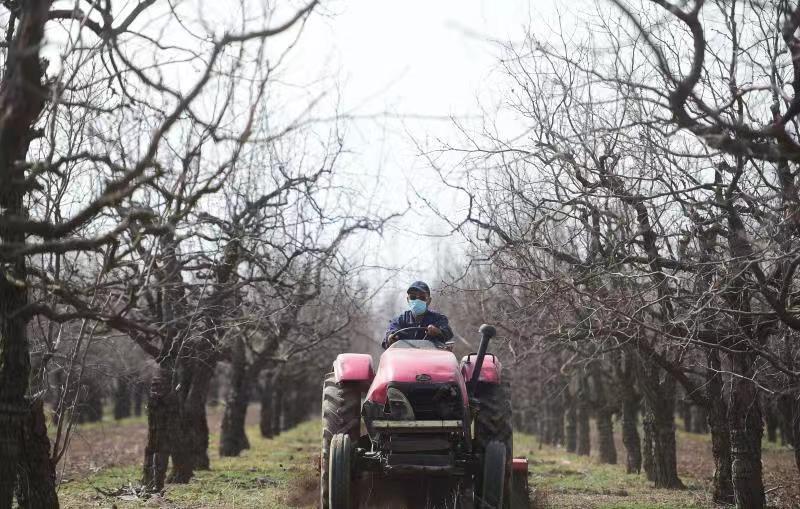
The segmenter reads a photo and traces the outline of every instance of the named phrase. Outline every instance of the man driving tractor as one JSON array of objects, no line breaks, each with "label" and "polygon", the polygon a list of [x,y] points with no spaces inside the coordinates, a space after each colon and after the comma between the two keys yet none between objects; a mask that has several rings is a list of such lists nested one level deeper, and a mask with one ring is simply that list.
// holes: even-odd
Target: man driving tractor
[{"label": "man driving tractor", "polygon": [[[407,299],[409,310],[390,321],[382,346],[387,348],[398,339],[421,339],[425,338],[430,340],[444,343],[453,338],[453,332],[449,326],[447,317],[443,314],[432,311],[429,308],[431,301],[430,287],[423,281],[414,281],[407,290]],[[408,328],[414,328],[411,330],[401,331]]]}]

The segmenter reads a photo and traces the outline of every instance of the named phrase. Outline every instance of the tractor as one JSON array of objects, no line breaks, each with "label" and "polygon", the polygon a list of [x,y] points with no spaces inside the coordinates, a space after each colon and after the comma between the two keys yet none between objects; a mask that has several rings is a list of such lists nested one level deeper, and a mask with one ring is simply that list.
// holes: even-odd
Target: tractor
[{"label": "tractor", "polygon": [[[479,330],[481,337],[478,352],[467,355],[459,362],[452,352],[452,343],[440,343],[432,338],[397,340],[382,353],[377,371],[373,370],[372,357],[366,354],[346,353],[338,355],[323,385],[322,404],[322,448],[320,462],[320,507],[324,509],[354,509],[362,507],[394,507],[384,497],[388,491],[395,504],[399,498],[406,507],[425,507],[455,509],[515,509],[528,507],[527,459],[513,457],[512,412],[509,385],[502,377],[501,364],[487,349],[496,328],[484,324]],[[396,333],[418,329],[411,327]]]}]

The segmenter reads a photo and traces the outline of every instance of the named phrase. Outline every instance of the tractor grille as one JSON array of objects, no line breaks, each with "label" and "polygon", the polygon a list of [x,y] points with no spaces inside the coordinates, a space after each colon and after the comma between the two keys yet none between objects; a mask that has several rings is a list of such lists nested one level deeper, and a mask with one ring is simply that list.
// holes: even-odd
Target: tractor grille
[{"label": "tractor grille", "polygon": [[463,403],[457,384],[415,383],[406,384],[402,383],[394,383],[389,385],[402,391],[410,403],[416,420],[444,420],[461,419],[463,415]]}]

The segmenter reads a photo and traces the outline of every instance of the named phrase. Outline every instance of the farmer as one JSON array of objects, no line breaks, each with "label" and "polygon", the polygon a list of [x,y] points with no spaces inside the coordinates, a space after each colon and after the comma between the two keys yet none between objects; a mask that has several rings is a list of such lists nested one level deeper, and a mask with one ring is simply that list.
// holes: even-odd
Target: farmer
[{"label": "farmer", "polygon": [[[447,317],[443,314],[429,310],[431,299],[429,286],[425,282],[416,281],[407,288],[407,299],[409,310],[390,321],[382,346],[387,348],[398,339],[427,339],[444,343],[452,339],[453,333],[449,326]],[[418,327],[423,328],[397,333],[395,332],[410,327]]]}]

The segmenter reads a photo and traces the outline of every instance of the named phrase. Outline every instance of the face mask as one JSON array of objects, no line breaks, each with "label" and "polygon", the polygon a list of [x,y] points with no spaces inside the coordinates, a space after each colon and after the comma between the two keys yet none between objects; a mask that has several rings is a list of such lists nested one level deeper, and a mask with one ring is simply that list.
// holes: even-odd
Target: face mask
[{"label": "face mask", "polygon": [[409,310],[416,316],[418,316],[425,313],[427,309],[427,304],[424,300],[414,299],[408,302]]}]

